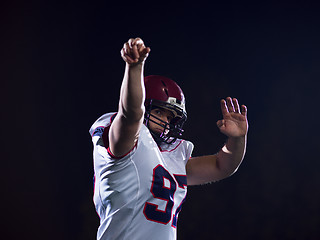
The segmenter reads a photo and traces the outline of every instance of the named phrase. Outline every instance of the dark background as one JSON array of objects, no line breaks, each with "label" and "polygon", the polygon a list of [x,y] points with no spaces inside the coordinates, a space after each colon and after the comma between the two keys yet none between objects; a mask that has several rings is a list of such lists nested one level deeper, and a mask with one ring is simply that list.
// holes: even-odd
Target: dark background
[{"label": "dark background", "polygon": [[120,53],[123,43],[131,37],[141,37],[152,50],[146,64],[145,74],[159,74],[174,78],[184,90],[187,100],[188,121],[185,128],[185,137],[195,143],[194,156],[215,153],[223,145],[225,138],[218,130],[215,123],[221,116],[218,100],[229,96],[237,97],[241,104],[246,104],[248,108],[249,129],[247,154],[238,172],[230,178],[214,184],[189,188],[188,197],[179,218],[178,236],[179,240],[204,239],[320,239],[319,146],[319,102],[318,83],[320,75],[320,8],[318,4],[306,1],[299,3],[270,3],[252,5],[228,2],[222,4],[200,1],[192,3],[173,1],[169,2],[157,1],[140,2],[76,1],[46,1],[2,2],[0,7],[1,37],[1,197],[1,239],[94,239],[99,219],[95,212],[92,200],[93,185],[92,146],[88,131],[92,123],[103,113],[116,110],[124,66]]}]

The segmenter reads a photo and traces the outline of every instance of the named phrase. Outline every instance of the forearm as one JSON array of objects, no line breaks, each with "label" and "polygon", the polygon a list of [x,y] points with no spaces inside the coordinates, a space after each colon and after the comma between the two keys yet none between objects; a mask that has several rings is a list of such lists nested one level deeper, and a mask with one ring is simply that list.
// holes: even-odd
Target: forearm
[{"label": "forearm", "polygon": [[246,146],[247,136],[245,135],[246,136],[233,138],[231,137],[229,138],[223,148],[218,152],[217,157],[217,167],[222,171],[226,173],[226,175],[231,175],[237,170],[243,159],[245,154],[246,148]]},{"label": "forearm", "polygon": [[138,63],[140,64],[132,65],[126,64],[124,76],[121,88],[119,106],[119,113],[121,113],[127,118],[131,120],[139,120],[143,117],[144,113],[144,107],[145,91],[143,79],[143,75],[144,63]]}]

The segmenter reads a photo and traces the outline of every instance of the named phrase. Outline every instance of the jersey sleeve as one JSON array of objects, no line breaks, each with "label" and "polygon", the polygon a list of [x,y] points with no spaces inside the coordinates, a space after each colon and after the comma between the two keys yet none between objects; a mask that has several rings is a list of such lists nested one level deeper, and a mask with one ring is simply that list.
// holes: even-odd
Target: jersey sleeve
[{"label": "jersey sleeve", "polygon": [[194,147],[194,144],[193,143],[189,141],[185,141],[186,143],[186,158],[187,160],[191,158]]},{"label": "jersey sleeve", "polygon": [[109,145],[108,135],[111,124],[117,113],[113,112],[114,113],[108,113],[101,116],[91,127],[89,131],[90,135],[91,135],[93,144],[96,145],[102,146],[106,149],[109,156],[113,159],[119,160],[120,159],[126,159],[127,156],[135,149],[137,144],[127,153],[122,156],[118,157],[114,156],[110,150]]},{"label": "jersey sleeve", "polygon": [[107,150],[109,144],[107,138],[109,129],[111,125],[112,121],[116,115],[116,113],[108,113],[101,116],[101,117],[97,119],[91,127],[89,131],[90,135],[91,135],[93,144],[96,144],[100,139],[105,144],[103,144]]},{"label": "jersey sleeve", "polygon": [[104,132],[104,128],[109,127],[110,127],[111,123],[113,119],[116,114],[117,113],[106,113],[100,117],[94,122],[89,131],[91,137],[98,136],[102,136],[103,132]]}]

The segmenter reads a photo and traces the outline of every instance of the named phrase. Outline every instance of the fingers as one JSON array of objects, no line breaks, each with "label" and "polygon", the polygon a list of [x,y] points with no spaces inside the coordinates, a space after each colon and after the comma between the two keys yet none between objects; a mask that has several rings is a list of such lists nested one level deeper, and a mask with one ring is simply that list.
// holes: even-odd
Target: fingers
[{"label": "fingers", "polygon": [[144,42],[139,38],[134,38],[136,39],[130,38],[124,45],[121,51],[121,55],[124,61],[130,64],[141,62],[143,62],[146,58],[148,55],[150,51],[150,48],[145,47]]},{"label": "fingers", "polygon": [[139,51],[144,45],[142,39],[138,38],[134,39],[129,39],[129,44],[132,50],[133,55],[135,60],[139,61],[138,60],[140,56],[139,53]]},{"label": "fingers", "polygon": [[221,102],[221,110],[223,115],[230,113],[235,112],[234,103],[233,105],[233,100],[229,97],[227,97],[226,100],[222,99]]},{"label": "fingers", "polygon": [[131,39],[126,43],[125,43],[122,50],[121,51],[121,55],[125,61],[129,63],[130,64],[138,61],[139,56],[136,45],[132,45],[132,43],[133,39]]},{"label": "fingers", "polygon": [[221,102],[221,110],[223,115],[230,113],[240,113],[245,116],[246,116],[247,112],[247,109],[245,105],[241,105],[241,110],[238,101],[236,98],[227,97],[226,100],[222,99]]},{"label": "fingers", "polygon": [[226,102],[223,98],[220,103],[221,107],[222,115],[225,115],[229,113]]},{"label": "fingers", "polygon": [[121,51],[121,55],[124,60],[125,61],[129,63],[133,63],[135,62],[135,58],[131,53],[131,51],[129,42],[128,42],[126,43],[125,43]]},{"label": "fingers", "polygon": [[246,118],[247,114],[247,107],[245,105],[241,105],[241,114],[245,116]]},{"label": "fingers", "polygon": [[226,101],[228,110],[229,113],[234,112],[235,112],[235,110],[232,99],[231,97],[227,97]]}]

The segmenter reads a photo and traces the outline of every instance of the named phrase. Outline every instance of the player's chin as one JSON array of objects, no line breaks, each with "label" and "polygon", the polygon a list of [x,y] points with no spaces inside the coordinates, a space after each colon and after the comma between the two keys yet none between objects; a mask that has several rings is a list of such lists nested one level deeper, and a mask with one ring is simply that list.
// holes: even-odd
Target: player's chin
[{"label": "player's chin", "polygon": [[163,129],[158,128],[154,128],[156,129],[153,129],[153,132],[160,136],[163,132]]}]

